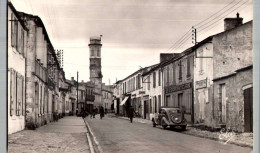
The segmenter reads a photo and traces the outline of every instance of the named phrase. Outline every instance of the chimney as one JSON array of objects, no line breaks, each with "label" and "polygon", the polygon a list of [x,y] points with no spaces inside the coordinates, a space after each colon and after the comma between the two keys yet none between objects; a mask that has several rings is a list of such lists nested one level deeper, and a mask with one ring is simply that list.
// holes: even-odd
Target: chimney
[{"label": "chimney", "polygon": [[243,18],[239,17],[239,13],[235,14],[238,16],[235,18],[225,18],[224,21],[224,31],[226,31],[234,28],[238,26],[243,24]]},{"label": "chimney", "polygon": [[71,77],[71,81],[74,82],[74,77]]},{"label": "chimney", "polygon": [[167,61],[177,56],[178,55],[180,54],[178,53],[160,53],[160,62]]}]

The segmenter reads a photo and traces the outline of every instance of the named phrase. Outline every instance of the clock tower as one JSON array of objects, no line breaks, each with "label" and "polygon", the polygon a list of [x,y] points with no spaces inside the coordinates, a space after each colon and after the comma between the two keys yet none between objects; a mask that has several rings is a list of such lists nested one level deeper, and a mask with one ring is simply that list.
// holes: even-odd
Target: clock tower
[{"label": "clock tower", "polygon": [[90,72],[90,81],[92,81],[95,85],[94,92],[95,90],[95,105],[101,105],[102,103],[102,79],[101,62],[101,46],[102,48],[101,39],[102,35],[99,37],[90,37],[89,52],[90,50],[89,58],[90,56],[90,68],[89,66]]}]

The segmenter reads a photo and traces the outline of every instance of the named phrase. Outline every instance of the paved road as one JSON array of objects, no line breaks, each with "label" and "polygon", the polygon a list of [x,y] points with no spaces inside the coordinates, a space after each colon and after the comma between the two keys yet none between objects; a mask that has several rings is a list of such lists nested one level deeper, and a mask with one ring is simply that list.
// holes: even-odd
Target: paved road
[{"label": "paved road", "polygon": [[61,119],[57,122],[53,122],[41,127],[34,130],[25,130],[9,135],[8,136],[8,153],[82,153],[86,153],[90,152],[86,135],[87,130],[84,122],[82,118],[73,116],[68,116]]},{"label": "paved road", "polygon": [[183,134],[181,132],[169,130],[164,130],[158,127],[154,128],[146,124],[138,123],[130,123],[129,121],[116,118],[105,117],[105,118],[101,120],[98,118],[93,119],[87,117],[87,121],[102,149],[106,153],[138,153],[136,152],[145,153],[150,153],[154,152],[159,153],[234,153],[248,153],[252,152],[252,148],[240,147],[235,145],[229,144],[224,144],[221,142],[216,141]]}]

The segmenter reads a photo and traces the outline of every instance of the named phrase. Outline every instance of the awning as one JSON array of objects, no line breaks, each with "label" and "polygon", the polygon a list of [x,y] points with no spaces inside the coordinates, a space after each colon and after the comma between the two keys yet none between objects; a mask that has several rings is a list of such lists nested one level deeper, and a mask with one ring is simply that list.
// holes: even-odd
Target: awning
[{"label": "awning", "polygon": [[124,99],[120,104],[120,105],[124,105],[128,98],[128,96],[124,98]]}]

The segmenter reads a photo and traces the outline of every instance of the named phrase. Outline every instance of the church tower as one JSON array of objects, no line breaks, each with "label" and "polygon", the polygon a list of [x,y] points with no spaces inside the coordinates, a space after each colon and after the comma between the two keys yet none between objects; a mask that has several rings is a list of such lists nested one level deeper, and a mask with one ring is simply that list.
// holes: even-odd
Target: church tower
[{"label": "church tower", "polygon": [[90,68],[89,66],[90,72],[90,81],[94,82],[95,86],[95,88],[94,90],[96,95],[95,96],[95,105],[99,105],[102,104],[102,79],[101,62],[101,46],[102,48],[101,39],[102,35],[99,37],[90,37],[89,52],[90,50],[89,58],[90,56]]}]

